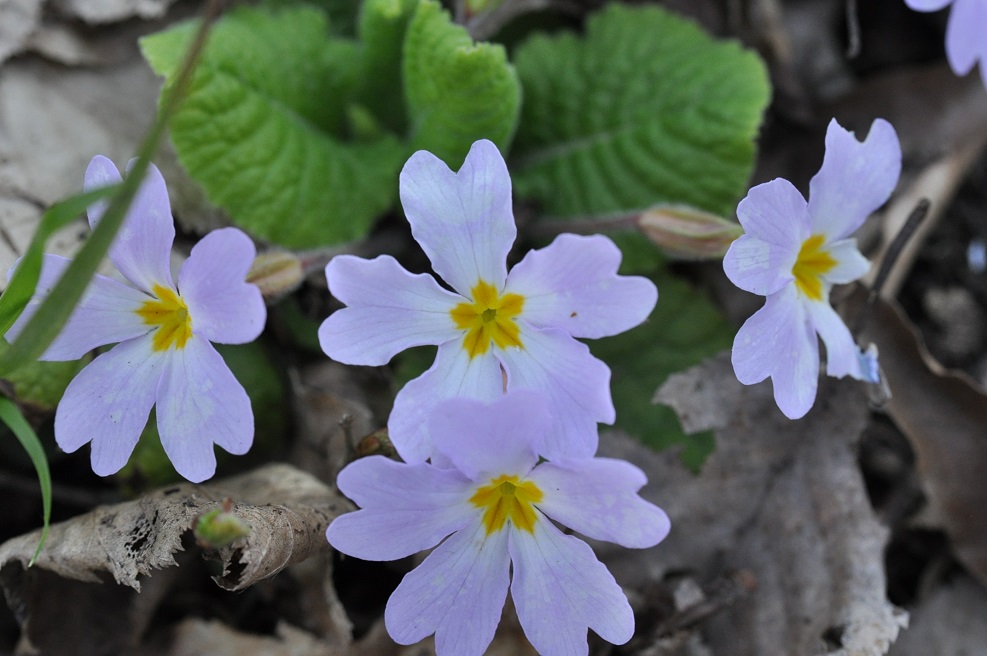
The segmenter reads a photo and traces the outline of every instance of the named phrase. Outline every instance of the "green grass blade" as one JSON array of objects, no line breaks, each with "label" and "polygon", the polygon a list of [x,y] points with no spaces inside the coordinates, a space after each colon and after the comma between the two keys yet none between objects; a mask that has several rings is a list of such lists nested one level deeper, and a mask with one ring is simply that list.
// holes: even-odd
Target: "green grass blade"
[{"label": "green grass blade", "polygon": [[6,397],[0,397],[0,420],[9,427],[18,439],[30,458],[37,472],[42,495],[43,511],[43,529],[39,544],[30,562],[29,567],[36,561],[45,543],[49,530],[52,500],[52,485],[50,473],[44,449],[38,437],[26,420],[15,403]]}]

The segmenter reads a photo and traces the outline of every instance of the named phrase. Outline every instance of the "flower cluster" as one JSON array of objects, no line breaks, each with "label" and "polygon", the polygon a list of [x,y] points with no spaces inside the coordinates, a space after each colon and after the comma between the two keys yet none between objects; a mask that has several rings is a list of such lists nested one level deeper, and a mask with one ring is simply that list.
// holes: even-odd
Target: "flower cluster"
[{"label": "flower cluster", "polygon": [[398,643],[412,644],[434,633],[437,654],[480,655],[492,640],[509,586],[521,624],[532,645],[542,654],[587,653],[587,628],[620,645],[633,634],[633,613],[619,586],[585,543],[558,530],[552,519],[587,536],[637,548],[653,546],[666,537],[670,525],[665,513],[636,494],[646,481],[642,472],[627,462],[596,458],[597,423],[614,421],[608,370],[578,339],[615,335],[643,322],[657,302],[657,289],[644,278],[617,275],[621,253],[607,237],[562,235],[545,248],[531,251],[508,273],[506,260],[515,238],[510,179],[500,152],[489,141],[478,141],[456,174],[428,151],[414,154],[401,172],[399,192],[414,235],[438,273],[454,290],[443,288],[431,276],[410,274],[388,255],[369,260],[348,256],[335,257],[325,269],[330,291],[347,306],[333,313],[319,329],[320,344],[330,357],[349,364],[381,365],[406,348],[427,344],[439,346],[433,366],[398,392],[388,424],[390,438],[404,462],[373,456],[351,463],[338,476],[339,489],[362,508],[334,520],[326,534],[337,551],[368,560],[393,560],[436,547],[421,565],[405,577],[388,602],[384,622]]},{"label": "flower cluster", "polygon": [[946,30],[945,47],[948,61],[953,71],[960,76],[968,74],[979,61],[980,65],[980,74],[985,87],[987,87],[987,3],[982,0],[905,0],[906,4],[913,10],[924,12],[938,11],[952,4]]},{"label": "flower cluster", "polygon": [[[249,397],[210,342],[237,344],[253,341],[263,329],[267,313],[258,288],[244,281],[255,255],[254,245],[244,233],[232,228],[215,231],[199,241],[173,280],[170,259],[175,232],[166,186],[159,171],[152,164],[108,256],[126,282],[97,274],[60,334],[42,356],[43,360],[74,360],[103,345],[118,344],[96,358],[69,384],[55,414],[55,437],[59,446],[69,453],[92,441],[91,459],[94,472],[103,476],[118,472],[128,460],[155,404],[161,443],[179,474],[196,483],[211,477],[215,470],[214,443],[231,453],[244,454],[251,446],[254,429]],[[46,253],[36,294],[7,336],[15,339],[66,269],[70,260]],[[90,190],[122,181],[120,173],[111,161],[98,155],[86,170],[84,189]],[[95,227],[106,208],[101,202],[88,210],[90,224]]]},{"label": "flower cluster", "polygon": [[746,233],[731,245],[722,263],[727,277],[740,288],[766,297],[765,305],[744,323],[734,340],[732,360],[737,377],[743,384],[753,384],[771,377],[776,402],[784,414],[793,420],[804,416],[815,402],[819,370],[818,337],[825,343],[827,375],[873,381],[876,365],[873,354],[862,354],[841,318],[829,304],[831,286],[855,281],[868,271],[869,265],[851,236],[871,213],[885,203],[896,186],[901,168],[901,151],[895,131],[887,121],[875,120],[865,141],[860,142],[834,120],[828,126],[823,166],[811,181],[808,203],[791,183],[781,178],[753,187],[737,208],[738,217]]}]

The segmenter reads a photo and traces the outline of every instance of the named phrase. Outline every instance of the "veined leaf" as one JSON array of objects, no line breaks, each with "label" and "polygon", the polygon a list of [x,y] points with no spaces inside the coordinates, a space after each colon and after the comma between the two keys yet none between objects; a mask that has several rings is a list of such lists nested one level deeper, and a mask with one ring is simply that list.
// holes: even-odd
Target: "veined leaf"
[{"label": "veined leaf", "polygon": [[514,68],[508,61],[503,46],[486,43],[475,44],[463,27],[453,24],[449,15],[435,0],[421,0],[408,27],[404,47],[404,75],[405,91],[411,124],[411,142],[414,149],[427,149],[442,159],[452,168],[459,168],[473,142],[482,138],[490,139],[504,152],[508,147],[517,125],[521,90]]},{"label": "veined leaf", "polygon": [[362,52],[361,71],[357,96],[359,101],[374,113],[384,127],[403,135],[407,129],[407,116],[404,98],[402,74],[402,55],[406,32],[419,0],[363,0],[358,25]]},{"label": "veined leaf", "polygon": [[754,138],[771,92],[763,63],[756,54],[731,41],[715,41],[694,24],[657,7],[630,7],[614,3],[587,21],[584,38],[568,33],[555,36],[536,35],[520,46],[514,59],[524,90],[522,117],[513,152],[512,169],[516,191],[541,202],[545,213],[562,217],[641,209],[660,203],[685,204],[730,217],[745,189],[754,158]]},{"label": "veined leaf", "polygon": [[[354,42],[329,38],[326,15],[314,9],[301,7],[274,13],[242,7],[227,14],[217,25],[190,86],[187,98],[170,122],[171,136],[182,164],[204,188],[210,200],[226,209],[238,225],[262,238],[293,248],[339,243],[364,237],[375,218],[393,204],[396,188],[395,179],[407,149],[389,134],[371,142],[345,143],[347,109],[358,74],[359,50]],[[171,83],[177,57],[192,32],[188,23],[141,40],[142,51],[154,69]]]}]

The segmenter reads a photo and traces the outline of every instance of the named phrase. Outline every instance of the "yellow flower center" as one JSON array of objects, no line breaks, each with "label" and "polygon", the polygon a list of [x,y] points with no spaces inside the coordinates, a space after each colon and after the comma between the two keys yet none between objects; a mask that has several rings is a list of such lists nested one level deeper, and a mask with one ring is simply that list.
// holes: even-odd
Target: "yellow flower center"
[{"label": "yellow flower center", "polygon": [[543,499],[543,493],[534,483],[527,481],[521,482],[517,476],[502,475],[492,480],[488,485],[478,489],[469,501],[477,507],[484,509],[483,522],[488,536],[500,530],[507,521],[522,530],[533,533],[536,515],[533,505]]},{"label": "yellow flower center", "polygon": [[152,290],[157,299],[146,301],[137,312],[147,325],[156,326],[152,341],[153,351],[165,351],[173,346],[178,349],[184,348],[192,333],[192,323],[186,304],[172,289],[156,284]]},{"label": "yellow flower center", "polygon": [[812,300],[818,301],[823,299],[823,287],[821,276],[836,266],[837,262],[823,247],[825,237],[821,234],[812,236],[803,242],[796,262],[792,270],[797,288],[807,297]]},{"label": "yellow flower center", "polygon": [[519,328],[514,319],[523,311],[524,297],[518,294],[508,293],[501,296],[493,285],[481,280],[471,290],[473,303],[462,302],[449,311],[456,327],[466,331],[463,346],[471,359],[488,351],[491,343],[503,349],[509,346],[523,348],[519,333]]}]

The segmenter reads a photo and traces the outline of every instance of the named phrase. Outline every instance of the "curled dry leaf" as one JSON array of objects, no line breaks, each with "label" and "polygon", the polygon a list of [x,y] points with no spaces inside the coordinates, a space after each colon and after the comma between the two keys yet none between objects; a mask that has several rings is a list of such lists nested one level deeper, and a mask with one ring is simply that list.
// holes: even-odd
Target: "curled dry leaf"
[{"label": "curled dry leaf", "polygon": [[79,19],[90,24],[101,24],[121,21],[136,17],[145,19],[161,17],[175,0],[54,0],[54,3],[63,14]]},{"label": "curled dry leaf", "polygon": [[37,29],[41,16],[42,0],[8,0],[0,5],[0,64],[23,49],[32,33]]},{"label": "curled dry leaf", "polygon": [[191,618],[185,620],[176,628],[174,641],[168,653],[172,656],[341,656],[347,652],[340,650],[331,650],[314,636],[300,629],[281,622],[276,626],[276,637],[264,636],[241,633],[219,622]]},{"label": "curled dry leaf", "polygon": [[[43,616],[58,615],[53,606],[62,608],[69,615],[85,606],[58,598],[64,591],[95,587],[110,595],[125,595],[117,586],[85,586],[78,582],[99,583],[110,581],[141,591],[142,583],[158,581],[162,574],[146,579],[155,570],[176,566],[176,555],[200,514],[218,507],[227,496],[233,499],[232,514],[252,527],[249,535],[209,554],[222,562],[224,572],[214,580],[223,588],[237,592],[279,572],[285,567],[329,550],[323,532],[332,519],[353,507],[316,478],[286,465],[273,464],[249,473],[207,485],[181,484],[153,492],[137,500],[104,507],[52,526],[46,545],[34,567],[25,570],[40,537],[39,530],[0,544],[0,574],[8,602],[18,616],[25,634],[38,645],[38,638],[32,630],[33,613]],[[133,598],[122,596],[107,605],[118,606]]]},{"label": "curled dry leaf", "polygon": [[[631,460],[643,468],[651,481],[642,493],[668,511],[672,521],[671,535],[654,550],[606,553],[619,582],[659,585],[667,572],[692,573],[701,581],[710,582],[743,572],[748,592],[700,624],[713,654],[735,656],[783,656],[817,654],[848,656],[879,656],[886,653],[906,620],[886,599],[883,553],[888,531],[875,520],[856,461],[855,444],[869,417],[863,387],[849,382],[823,381],[815,408],[801,421],[790,421],[776,409],[769,383],[746,387],[737,382],[726,353],[673,377],[658,391],[657,399],[674,407],[687,432],[715,429],[717,446],[697,478],[683,469],[674,453],[654,453],[618,435],[601,441],[601,451]],[[652,644],[663,638],[641,620],[637,639]]]},{"label": "curled dry leaf", "polygon": [[[885,410],[909,440],[916,453],[916,465],[935,514],[942,518],[956,555],[981,583],[987,585],[987,489],[984,485],[984,473],[987,469],[987,442],[984,437],[987,420],[987,395],[965,375],[946,371],[927,351],[908,320],[896,305],[880,299],[861,335],[862,340],[877,343],[882,369],[892,393]],[[859,308],[865,293],[859,290],[848,303]]]}]

